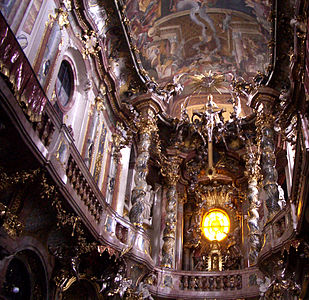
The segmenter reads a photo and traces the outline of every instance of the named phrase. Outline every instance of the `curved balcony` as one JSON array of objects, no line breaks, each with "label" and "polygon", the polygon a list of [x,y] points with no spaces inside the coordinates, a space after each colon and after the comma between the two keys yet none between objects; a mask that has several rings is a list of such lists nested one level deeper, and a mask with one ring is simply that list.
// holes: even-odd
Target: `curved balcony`
[{"label": "curved balcony", "polygon": [[295,233],[292,214],[291,208],[290,204],[287,204],[270,222],[266,223],[263,229],[264,242],[263,246],[259,254],[259,263],[277,251],[282,250],[282,246],[288,241],[290,241]]},{"label": "curved balcony", "polygon": [[138,229],[129,222],[120,216],[108,205],[83,160],[67,127],[62,124],[40,85],[32,68],[15,37],[2,15],[0,13],[0,50],[2,50],[0,58],[0,95],[3,100],[0,104],[34,155],[47,170],[55,182],[64,198],[68,201],[75,212],[80,216],[84,223],[97,240],[102,242],[110,247],[119,251],[130,250],[130,256],[149,265],[154,265],[150,255],[150,238],[142,229]]}]

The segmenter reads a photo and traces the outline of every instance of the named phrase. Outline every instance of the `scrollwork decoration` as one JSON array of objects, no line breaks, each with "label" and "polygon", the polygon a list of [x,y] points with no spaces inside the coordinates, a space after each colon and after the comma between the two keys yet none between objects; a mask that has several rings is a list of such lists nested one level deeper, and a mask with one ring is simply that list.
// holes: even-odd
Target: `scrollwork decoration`
[{"label": "scrollwork decoration", "polygon": [[72,231],[71,232],[72,237],[76,237],[77,242],[75,248],[76,256],[80,256],[81,254],[88,253],[96,249],[97,247],[97,243],[93,242],[94,243],[88,243],[84,235],[84,231],[80,225],[81,221],[80,217],[75,215],[71,213],[66,212],[62,207],[61,201],[56,196],[52,203],[52,205],[56,210],[58,223],[57,221],[57,226],[62,227],[66,226],[70,226]]},{"label": "scrollwork decoration", "polygon": [[115,131],[112,135],[113,144],[114,148],[113,157],[117,163],[119,163],[121,156],[121,152],[120,154],[121,149],[125,148],[125,147],[130,145],[132,141],[133,133],[129,128],[126,130],[122,122],[117,122],[116,125]]},{"label": "scrollwork decoration", "polygon": [[89,30],[90,31],[85,31],[85,33],[81,36],[79,36],[79,37],[82,42],[84,46],[82,53],[84,59],[88,58],[91,55],[97,56],[101,48],[99,45],[98,40],[99,42],[96,32]]}]

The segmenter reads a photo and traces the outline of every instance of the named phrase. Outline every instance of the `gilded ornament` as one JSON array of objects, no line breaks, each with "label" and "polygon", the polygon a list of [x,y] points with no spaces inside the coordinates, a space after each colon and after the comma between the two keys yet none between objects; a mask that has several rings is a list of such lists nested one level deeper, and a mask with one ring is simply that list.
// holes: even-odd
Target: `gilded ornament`
[{"label": "gilded ornament", "polygon": [[19,236],[22,232],[24,225],[19,221],[17,216],[10,211],[10,209],[0,202],[0,220],[4,229],[11,238],[15,238]]},{"label": "gilded ornament", "polygon": [[122,149],[130,145],[132,141],[133,133],[129,128],[125,130],[124,124],[121,122],[117,121],[115,131],[112,135],[113,147],[114,145],[113,157],[117,163],[118,161],[119,163],[121,156],[121,152],[120,154],[121,149]]},{"label": "gilded ornament", "polygon": [[62,1],[67,11],[71,11],[72,9],[72,1],[70,0],[64,0]]},{"label": "gilded ornament", "polygon": [[179,178],[179,168],[181,161],[182,163],[182,158],[181,158],[177,156],[173,156],[171,157],[163,157],[163,161],[161,163],[161,173],[166,179],[167,183],[169,186],[173,186],[178,182]]},{"label": "gilded ornament", "polygon": [[74,248],[77,256],[79,256],[82,254],[90,252],[97,248],[97,243],[88,243],[84,235],[84,232],[81,225],[80,226],[81,221],[80,217],[75,215],[71,213],[66,212],[62,207],[61,201],[58,198],[58,192],[54,190],[54,196],[53,194],[54,199],[51,205],[56,209],[57,225],[59,227],[63,227],[67,226],[71,228],[71,234],[76,240],[76,244]]},{"label": "gilded ornament", "polygon": [[95,167],[94,179],[97,183],[98,182],[102,167],[103,155],[102,153],[99,153],[96,158]]},{"label": "gilded ornament", "polygon": [[84,59],[88,58],[88,56],[92,55],[97,56],[101,49],[101,47],[99,46],[97,34],[94,31],[90,30],[89,31],[85,31],[85,32],[81,37],[80,35],[80,40],[81,40],[84,46],[82,53]]},{"label": "gilded ornament", "polygon": [[139,131],[142,135],[143,133],[150,134],[153,132],[157,131],[157,129],[156,118],[155,118],[149,114],[149,115],[145,117],[143,116],[136,120],[135,125],[139,130]]},{"label": "gilded ornament", "polygon": [[61,31],[64,27],[66,27],[70,24],[68,19],[68,15],[69,15],[67,11],[62,8],[60,8],[56,10],[56,18],[59,25]]},{"label": "gilded ornament", "polygon": [[99,94],[99,96],[98,94],[95,98],[95,103],[97,111],[105,111],[106,109],[106,107],[104,103],[105,101],[104,96],[103,96]]}]

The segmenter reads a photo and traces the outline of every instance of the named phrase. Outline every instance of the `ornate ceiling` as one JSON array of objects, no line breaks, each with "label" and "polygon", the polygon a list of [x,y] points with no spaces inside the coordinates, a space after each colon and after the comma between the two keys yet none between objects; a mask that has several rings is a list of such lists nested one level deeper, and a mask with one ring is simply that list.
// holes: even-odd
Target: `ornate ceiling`
[{"label": "ornate ceiling", "polygon": [[271,9],[267,1],[245,0],[190,0],[152,1],[148,0],[142,1],[129,1],[125,4],[127,16],[130,21],[130,29],[137,47],[140,52],[143,65],[152,77],[159,82],[171,80],[173,76],[187,73],[191,74],[204,73],[211,71],[218,73],[230,73],[239,75],[247,79],[255,75],[258,71],[263,72],[267,68],[269,61],[267,46],[270,36],[271,25],[267,20]]},{"label": "ornate ceiling", "polygon": [[[186,157],[182,172],[182,179],[187,183],[193,181],[206,185],[213,181],[217,180],[224,184],[234,184],[238,187],[243,186],[244,170],[244,136],[240,136],[240,131],[246,130],[246,138],[255,135],[255,130],[252,111],[246,103],[248,97],[239,93],[251,88],[250,83],[254,80],[258,84],[265,79],[269,81],[274,70],[275,52],[275,5],[273,1],[242,0],[207,0],[135,1],[131,0],[125,1],[117,0],[104,3],[98,0],[84,2],[89,20],[102,41],[103,63],[115,84],[115,94],[119,95],[116,106],[111,102],[113,110],[117,116],[121,110],[117,108],[133,108],[135,98],[147,99],[147,92],[154,94],[160,99],[159,133],[157,137],[163,152],[174,147],[181,149]],[[213,164],[209,163],[209,154],[213,155]],[[212,101],[207,100],[209,93],[213,95]],[[213,144],[211,150],[208,144],[208,138]],[[127,124],[136,124],[134,119]],[[211,134],[206,130],[211,125]],[[191,164],[195,172],[190,172]],[[107,83],[107,89],[112,88]],[[107,81],[107,74],[103,79]]]},{"label": "ornate ceiling", "polygon": [[[246,116],[251,114],[251,109],[245,106],[246,100],[239,95],[234,94],[233,83],[241,81],[249,84],[257,74],[270,74],[274,65],[274,13],[273,1],[265,0],[261,1],[255,0],[187,0],[151,1],[117,0],[104,3],[98,0],[84,1],[87,13],[87,17],[95,31],[104,57],[103,62],[115,84],[115,92],[119,97],[117,106],[121,107],[131,96],[154,91],[164,102],[163,112],[168,116],[180,118],[182,104],[186,107],[189,113],[201,110],[206,101],[208,94],[213,94],[216,105],[226,110],[225,119],[229,119],[229,115],[233,110],[233,104],[226,101],[237,98],[239,116]],[[114,112],[120,111],[115,107]]]},{"label": "ornate ceiling", "polygon": [[[148,0],[140,1],[127,0],[125,12],[129,22],[130,35],[139,55],[142,64],[149,76],[161,86],[171,82],[180,82],[184,87],[183,97],[194,92],[192,77],[197,75],[222,74],[226,83],[219,88],[220,92],[228,92],[230,83],[236,79],[242,78],[249,82],[258,72],[265,73],[270,63],[270,56],[268,44],[271,37],[271,26],[269,17],[271,10],[269,1],[245,0],[177,0],[163,1],[159,0],[153,1]],[[198,91],[202,93],[206,91]]]},{"label": "ornate ceiling", "polygon": [[[288,20],[282,18],[282,14],[290,13],[292,6],[290,2],[284,5],[277,1],[263,0],[189,0],[145,1],[122,0],[106,1],[92,0],[83,1],[87,20],[96,33],[96,37],[102,53],[102,63],[109,74],[103,75],[106,86],[102,88],[104,94],[106,89],[115,91],[115,101],[112,101],[112,109],[119,120],[129,113],[128,100],[148,92],[156,94],[162,100],[161,115],[165,119],[180,118],[183,104],[189,113],[201,110],[207,99],[208,94],[213,94],[216,105],[226,110],[225,119],[227,119],[237,103],[238,107],[238,115],[242,117],[250,115],[252,111],[246,104],[246,98],[236,91],[250,89],[250,84],[254,81],[254,85],[261,83],[276,87],[279,90],[287,87],[289,58],[287,49],[291,48],[292,40],[276,34],[278,30],[285,32],[285,36],[291,36],[292,30]],[[277,64],[278,59],[285,62]]]}]

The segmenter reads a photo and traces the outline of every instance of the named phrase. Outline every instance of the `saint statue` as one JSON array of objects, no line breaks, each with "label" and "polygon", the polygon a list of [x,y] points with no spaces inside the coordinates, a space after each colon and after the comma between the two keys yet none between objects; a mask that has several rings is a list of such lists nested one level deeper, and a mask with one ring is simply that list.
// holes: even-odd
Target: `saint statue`
[{"label": "saint statue", "polygon": [[151,214],[151,210],[153,205],[155,193],[152,189],[152,187],[151,185],[147,185],[147,189],[146,194],[143,201],[144,206],[143,217],[143,222],[147,224],[151,225],[152,221]]}]

